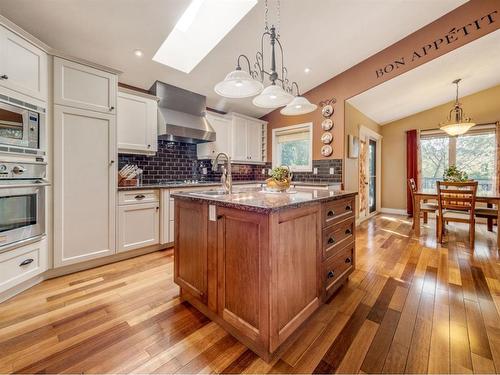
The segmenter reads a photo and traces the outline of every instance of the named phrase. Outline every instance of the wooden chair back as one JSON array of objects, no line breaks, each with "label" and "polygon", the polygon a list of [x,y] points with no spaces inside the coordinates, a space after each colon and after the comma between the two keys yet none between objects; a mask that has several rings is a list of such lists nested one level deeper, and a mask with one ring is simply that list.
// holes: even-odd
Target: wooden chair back
[{"label": "wooden chair back", "polygon": [[441,216],[444,210],[449,210],[467,212],[470,216],[470,223],[474,222],[475,207],[478,182],[477,181],[471,182],[457,182],[437,181],[438,205],[439,212]]},{"label": "wooden chair back", "polygon": [[410,191],[412,200],[414,203],[414,193],[417,192],[417,187],[416,182],[414,178],[409,178],[408,180],[408,184]]}]

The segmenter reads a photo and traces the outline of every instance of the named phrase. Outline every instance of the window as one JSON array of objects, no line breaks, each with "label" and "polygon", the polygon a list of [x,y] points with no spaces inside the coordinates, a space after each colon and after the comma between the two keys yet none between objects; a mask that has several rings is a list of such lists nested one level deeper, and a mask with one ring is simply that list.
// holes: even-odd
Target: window
[{"label": "window", "polygon": [[434,189],[436,180],[441,180],[445,169],[451,165],[455,165],[460,169],[465,171],[470,178],[478,181],[478,191],[485,192],[494,191],[495,161],[495,133],[494,129],[487,127],[473,129],[461,137],[450,137],[442,133],[432,132],[422,132],[420,142],[420,146],[422,173],[422,187],[425,189]]},{"label": "window", "polygon": [[273,143],[273,167],[282,165],[286,165],[290,167],[293,172],[308,172],[312,171],[312,123],[306,123],[282,128],[274,129],[272,133]]}]

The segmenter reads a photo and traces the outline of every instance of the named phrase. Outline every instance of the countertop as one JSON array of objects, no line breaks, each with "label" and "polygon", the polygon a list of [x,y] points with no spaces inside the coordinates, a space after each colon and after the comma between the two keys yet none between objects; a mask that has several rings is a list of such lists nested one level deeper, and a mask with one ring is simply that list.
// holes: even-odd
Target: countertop
[{"label": "countertop", "polygon": [[[137,186],[123,187],[119,186],[118,189],[120,191],[135,190],[146,189],[166,189],[195,187],[216,187],[221,186],[221,181],[214,182],[209,182],[187,183],[169,183],[169,182],[154,184],[146,184]],[[292,181],[292,186],[306,186],[329,187],[340,186],[340,183],[332,183],[310,182],[298,182]],[[262,180],[255,180],[253,181],[233,181],[233,186],[253,184],[262,184],[266,182]]]},{"label": "countertop", "polygon": [[266,213],[275,212],[283,209],[294,208],[311,203],[325,201],[340,199],[349,196],[354,196],[358,192],[337,190],[308,189],[292,188],[289,192],[279,193],[273,193],[265,192],[259,188],[254,188],[231,194],[211,196],[200,195],[200,192],[186,192],[176,193],[172,195],[175,198],[191,200],[205,201],[215,205],[251,211]]}]

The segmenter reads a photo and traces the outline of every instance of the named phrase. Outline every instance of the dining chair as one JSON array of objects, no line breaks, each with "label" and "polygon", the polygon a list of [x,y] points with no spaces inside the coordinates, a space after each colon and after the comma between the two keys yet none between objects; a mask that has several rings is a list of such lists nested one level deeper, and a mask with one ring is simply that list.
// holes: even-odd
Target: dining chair
[{"label": "dining chair", "polygon": [[[427,224],[428,220],[428,213],[434,213],[438,210],[438,205],[434,203],[430,203],[424,202],[420,204],[420,211],[422,214],[424,223]],[[415,202],[414,195],[417,190],[417,186],[415,180],[416,179],[410,178],[408,180],[408,185],[410,190],[412,202]],[[415,224],[415,216],[413,219],[413,223],[412,228],[414,228]],[[418,221],[421,218],[417,218]]]},{"label": "dining chair", "polygon": [[442,244],[445,225],[449,222],[469,223],[469,234],[470,248],[474,248],[475,234],[475,207],[478,182],[459,182],[437,181],[438,208],[437,219],[437,228],[438,242]]}]

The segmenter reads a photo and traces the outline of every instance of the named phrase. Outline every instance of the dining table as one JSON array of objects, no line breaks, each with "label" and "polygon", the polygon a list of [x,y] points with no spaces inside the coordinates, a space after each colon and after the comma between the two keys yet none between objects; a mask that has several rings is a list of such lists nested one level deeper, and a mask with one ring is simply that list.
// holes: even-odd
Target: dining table
[{"label": "dining table", "polygon": [[[438,201],[437,189],[423,189],[415,192],[414,195],[414,218],[420,218],[420,203],[423,201]],[[500,194],[493,192],[477,192],[476,197],[476,203],[482,203],[487,205],[487,207],[491,207],[495,206],[497,210],[497,224],[500,223]],[[419,237],[420,235],[420,219],[415,220],[414,231],[414,236]],[[500,232],[497,228],[497,246],[500,250]]]}]

